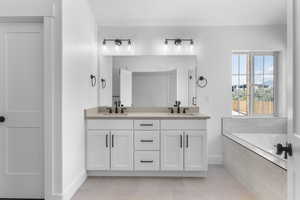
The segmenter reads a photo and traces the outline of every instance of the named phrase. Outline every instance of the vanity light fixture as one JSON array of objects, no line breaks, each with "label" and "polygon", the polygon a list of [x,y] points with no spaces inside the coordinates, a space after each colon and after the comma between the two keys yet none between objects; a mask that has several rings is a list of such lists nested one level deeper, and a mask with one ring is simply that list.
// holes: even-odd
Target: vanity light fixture
[{"label": "vanity light fixture", "polygon": [[168,45],[170,41],[175,42],[173,43],[177,46],[181,45],[185,42],[189,42],[190,45],[193,45],[194,43],[193,39],[187,39],[173,38],[172,39],[168,38],[166,39],[165,40],[165,44]]},{"label": "vanity light fixture", "polygon": [[116,46],[120,46],[124,44],[122,43],[125,42],[128,44],[126,45],[130,45],[132,44],[131,39],[104,39],[102,43],[104,45],[106,45],[108,41],[109,42],[113,42]]}]

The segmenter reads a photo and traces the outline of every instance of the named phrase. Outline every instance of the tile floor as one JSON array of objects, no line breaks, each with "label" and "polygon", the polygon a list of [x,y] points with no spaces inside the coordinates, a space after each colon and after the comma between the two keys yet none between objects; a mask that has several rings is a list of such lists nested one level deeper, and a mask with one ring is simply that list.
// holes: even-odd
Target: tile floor
[{"label": "tile floor", "polygon": [[87,180],[75,195],[72,200],[255,200],[255,198],[221,166],[209,166],[208,178],[153,178],[135,177],[131,178],[105,177],[89,177]]}]

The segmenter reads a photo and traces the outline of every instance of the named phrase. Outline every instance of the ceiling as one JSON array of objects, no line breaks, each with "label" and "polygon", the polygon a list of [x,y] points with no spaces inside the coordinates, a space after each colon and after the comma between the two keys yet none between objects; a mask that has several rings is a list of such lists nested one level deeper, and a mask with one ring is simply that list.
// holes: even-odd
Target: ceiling
[{"label": "ceiling", "polygon": [[89,0],[92,8],[96,16],[99,25],[116,26],[145,26],[149,25],[158,26],[223,26],[229,25],[231,26],[238,25],[263,25],[286,24],[286,0]]}]

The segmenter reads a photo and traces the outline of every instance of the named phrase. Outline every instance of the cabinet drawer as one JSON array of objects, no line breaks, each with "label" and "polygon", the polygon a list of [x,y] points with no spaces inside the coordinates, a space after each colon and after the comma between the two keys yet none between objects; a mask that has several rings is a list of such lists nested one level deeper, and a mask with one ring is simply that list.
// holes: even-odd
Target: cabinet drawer
[{"label": "cabinet drawer", "polygon": [[161,120],[161,129],[164,130],[180,130],[184,129],[193,130],[206,130],[206,120]]},{"label": "cabinet drawer", "polygon": [[159,138],[159,131],[135,131],[135,149],[138,150],[157,150],[161,149],[159,147],[160,142]]},{"label": "cabinet drawer", "polygon": [[87,120],[87,129],[90,130],[111,130],[109,129],[118,130],[128,130],[133,129],[133,120]]},{"label": "cabinet drawer", "polygon": [[159,160],[159,152],[155,151],[136,151],[135,154],[135,170],[138,171],[154,171],[159,170],[159,165],[160,167]]},{"label": "cabinet drawer", "polygon": [[159,128],[159,120],[134,120],[134,129],[141,130],[155,130],[153,129],[158,130]]}]

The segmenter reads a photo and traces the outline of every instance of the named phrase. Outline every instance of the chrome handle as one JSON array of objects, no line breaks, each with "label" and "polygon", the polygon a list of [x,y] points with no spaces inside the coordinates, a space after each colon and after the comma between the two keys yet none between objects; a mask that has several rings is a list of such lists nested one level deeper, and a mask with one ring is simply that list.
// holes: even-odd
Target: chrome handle
[{"label": "chrome handle", "polygon": [[144,163],[153,163],[155,161],[151,160],[142,160],[139,162]]},{"label": "chrome handle", "polygon": [[144,142],[147,143],[145,142],[149,143],[147,142],[151,143],[154,141],[152,140],[140,140],[140,142]]},{"label": "chrome handle", "polygon": [[140,124],[140,126],[145,127],[149,127],[154,125],[152,124]]}]

